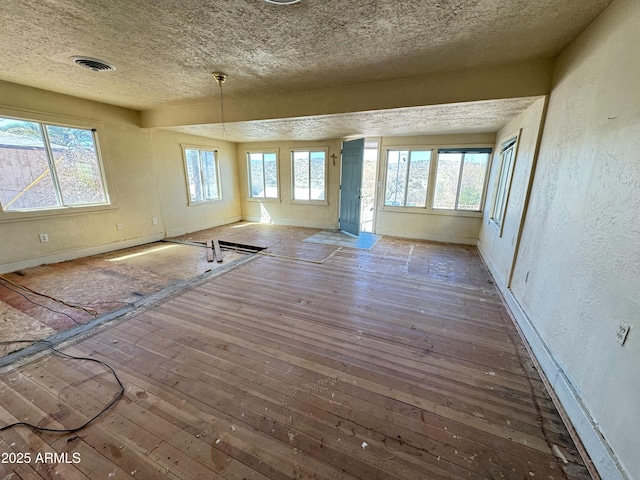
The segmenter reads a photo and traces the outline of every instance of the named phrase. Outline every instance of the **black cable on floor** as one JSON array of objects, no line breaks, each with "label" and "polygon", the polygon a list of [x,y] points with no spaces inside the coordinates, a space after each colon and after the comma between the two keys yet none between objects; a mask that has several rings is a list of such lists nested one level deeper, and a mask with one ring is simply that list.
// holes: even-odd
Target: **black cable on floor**
[{"label": "black cable on floor", "polygon": [[15,282],[1,275],[0,274],[0,279],[5,282],[10,284],[18,288],[29,292],[38,296],[46,298],[50,300],[64,305],[70,308],[77,309],[84,311],[89,314],[96,317],[99,313],[95,310],[85,306],[73,304],[68,302],[46,294],[32,289],[24,285]]},{"label": "black cable on floor", "polygon": [[29,302],[35,305],[45,309],[53,313],[59,314],[65,316],[70,319],[75,323],[79,325],[85,325],[86,323],[79,322],[72,316],[64,312],[59,311],[51,308],[45,305],[39,303],[29,298],[24,294],[16,289],[12,288],[7,284],[1,281],[0,280],[0,285],[22,297]]},{"label": "black cable on floor", "polygon": [[0,427],[0,431],[2,431],[17,426],[22,425],[38,431],[60,433],[71,433],[83,429],[102,415],[108,410],[123,396],[125,389],[123,384],[113,368],[105,362],[93,358],[85,357],[80,357],[67,354],[55,348],[52,342],[45,340],[19,339],[21,340],[3,341],[0,344],[27,343],[35,343],[40,342],[47,343],[53,351],[61,355],[72,359],[89,361],[97,363],[108,369],[113,375],[119,386],[119,391],[109,403],[98,413],[90,419],[81,425],[73,428],[64,429],[60,429],[41,427],[25,422],[17,422]]}]

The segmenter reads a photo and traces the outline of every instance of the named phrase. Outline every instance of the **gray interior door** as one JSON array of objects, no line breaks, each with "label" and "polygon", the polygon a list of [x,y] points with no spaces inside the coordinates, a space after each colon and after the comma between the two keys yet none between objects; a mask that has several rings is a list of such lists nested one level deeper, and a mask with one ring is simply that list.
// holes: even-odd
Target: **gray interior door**
[{"label": "gray interior door", "polygon": [[357,139],[355,140],[343,142],[342,155],[339,225],[341,230],[354,235],[359,235],[360,223],[361,201],[361,189],[365,139]]}]

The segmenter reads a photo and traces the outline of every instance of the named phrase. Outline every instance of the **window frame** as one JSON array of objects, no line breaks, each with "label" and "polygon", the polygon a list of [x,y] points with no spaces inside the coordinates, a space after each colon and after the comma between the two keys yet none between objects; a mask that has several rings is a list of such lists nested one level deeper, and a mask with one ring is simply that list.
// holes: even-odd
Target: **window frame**
[{"label": "window frame", "polygon": [[[329,193],[329,178],[328,157],[329,148],[325,146],[326,147],[311,147],[291,148],[290,153],[291,183],[290,199],[289,203],[293,204],[316,205],[329,205],[328,199]],[[310,162],[312,153],[323,152],[324,156],[324,199],[303,199],[295,198],[295,190],[296,186],[295,179],[295,164],[294,157],[296,152],[305,152],[309,153],[309,192],[311,192],[311,183],[310,179],[311,173]]]},{"label": "window frame", "polygon": [[[263,202],[281,202],[280,162],[279,148],[271,148],[269,149],[250,149],[246,150],[247,180],[248,191],[247,200],[250,201],[265,203]],[[264,176],[264,154],[275,154],[276,158],[276,187],[277,193],[275,197],[261,197],[252,195],[252,184],[251,165],[250,154],[262,154],[263,176],[263,182],[266,190],[266,179]]]},{"label": "window frame", "polygon": [[[204,205],[223,201],[220,177],[220,172],[218,155],[218,151],[217,147],[204,146],[200,145],[181,144],[183,156],[183,163],[185,176],[187,199],[187,206],[193,206]],[[218,194],[218,196],[214,198],[206,198],[202,200],[192,200],[192,197],[190,188],[191,186],[189,174],[189,168],[187,158],[187,150],[194,150],[198,151],[199,171],[202,172],[202,158],[200,152],[208,152],[213,154],[214,167],[216,178],[216,187]],[[201,182],[200,186],[204,191],[206,186],[201,172],[200,177]]]},{"label": "window frame", "polygon": [[[443,143],[408,145],[390,145],[382,146],[380,150],[380,182],[379,187],[380,191],[378,207],[380,211],[403,213],[471,217],[482,217],[488,196],[487,191],[493,156],[490,152],[485,172],[483,187],[483,196],[481,203],[480,210],[454,210],[433,208],[435,193],[435,185],[437,173],[437,153],[442,150],[466,149],[470,152],[474,151],[479,152],[491,150],[495,147],[495,143],[480,142],[473,144],[449,144]],[[411,206],[407,207],[385,205],[385,200],[387,184],[388,162],[388,150],[431,151],[431,156],[426,207]]]},{"label": "window frame", "polygon": [[[432,192],[433,154],[434,149],[430,147],[385,147],[384,164],[384,181],[382,193],[382,207],[385,209],[400,209],[404,211],[407,209],[415,209],[424,210],[428,209]],[[429,164],[427,184],[427,189],[425,193],[425,202],[424,206],[407,206],[406,201],[408,193],[408,187],[410,174],[411,158],[413,152],[429,152]],[[389,179],[388,175],[389,171],[388,165],[389,159],[389,152],[396,151],[398,152],[407,151],[409,154],[407,169],[405,176],[404,187],[404,197],[403,201],[404,205],[386,205],[386,197],[387,187]]]},{"label": "window frame", "polygon": [[[493,152],[493,148],[467,147],[458,148],[454,147],[442,147],[437,150],[436,164],[435,168],[436,172],[433,182],[434,187],[433,194],[432,209],[437,211],[454,212],[465,212],[482,214],[485,205],[488,176],[491,163],[491,157]],[[443,208],[435,207],[435,187],[437,183],[437,172],[441,153],[462,153],[463,155],[460,164],[458,175],[458,181],[456,191],[455,206],[453,209],[449,208]],[[487,154],[487,159],[482,180],[482,192],[479,206],[477,210],[463,209],[459,208],[459,200],[464,171],[466,154],[474,154]]]},{"label": "window frame", "polygon": [[[42,115],[32,112],[9,111],[2,109],[0,113],[0,119],[21,121],[39,125],[44,152],[51,177],[52,185],[56,199],[57,205],[9,210],[5,210],[4,204],[0,204],[0,218],[25,218],[56,215],[117,208],[112,196],[109,192],[107,176],[97,130],[103,126],[100,122],[86,122],[79,119],[69,124],[66,119],[62,120],[57,115]],[[91,133],[98,175],[102,189],[104,201],[94,203],[64,204],[64,190],[61,186],[56,166],[53,160],[53,151],[47,127],[55,127],[87,131]]]},{"label": "window frame", "polygon": [[[507,213],[512,181],[516,163],[520,132],[508,136],[508,140],[500,142],[501,149],[499,153],[500,161],[496,173],[496,180],[494,192],[493,201],[490,212],[490,223],[498,232],[500,238],[503,234],[505,219]],[[505,162],[505,152],[512,151],[509,160],[508,170],[504,172]],[[496,217],[497,208],[500,208],[500,216]],[[503,199],[499,205],[499,198]]]}]

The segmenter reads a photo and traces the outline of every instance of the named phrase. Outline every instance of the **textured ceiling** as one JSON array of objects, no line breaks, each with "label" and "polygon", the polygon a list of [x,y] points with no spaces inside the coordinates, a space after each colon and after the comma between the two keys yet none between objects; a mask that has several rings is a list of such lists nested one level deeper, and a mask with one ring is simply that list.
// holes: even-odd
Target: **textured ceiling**
[{"label": "textured ceiling", "polygon": [[[306,0],[291,6],[272,5],[261,0],[4,0],[0,17],[0,80],[11,82],[140,110],[189,104],[218,98],[219,91],[210,74],[221,70],[230,76],[224,85],[225,96],[239,98],[357,84],[555,56],[593,20],[612,0],[425,0],[415,1],[383,0]],[[75,65],[68,59],[75,54],[95,57],[116,65],[116,72],[95,73]]]},{"label": "textured ceiling", "polygon": [[356,136],[376,137],[381,136],[406,136],[432,134],[488,133],[497,131],[508,121],[514,118],[532,104],[539,96],[514,99],[506,99],[409,108],[403,108],[357,113],[247,122],[241,122],[226,124],[223,131],[222,125],[201,125],[169,128],[169,130],[201,136],[224,139],[237,142],[301,139],[310,140],[320,140]]}]

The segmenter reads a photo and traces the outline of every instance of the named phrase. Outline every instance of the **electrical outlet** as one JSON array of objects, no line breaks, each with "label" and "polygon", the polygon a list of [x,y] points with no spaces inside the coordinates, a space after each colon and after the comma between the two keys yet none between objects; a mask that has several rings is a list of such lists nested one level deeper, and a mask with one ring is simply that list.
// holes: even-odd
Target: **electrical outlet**
[{"label": "electrical outlet", "polygon": [[158,219],[155,217],[152,218],[152,223],[153,225],[157,225],[158,223]]},{"label": "electrical outlet", "polygon": [[621,320],[619,323],[618,328],[616,332],[616,339],[621,346],[623,346],[627,338],[630,328],[630,326],[623,321]]},{"label": "electrical outlet", "polygon": [[117,223],[117,230],[121,231],[122,229],[123,231],[123,224],[121,223]]},{"label": "electrical outlet", "polygon": [[40,243],[45,243],[49,241],[49,238],[47,233],[43,233],[39,234]]}]

